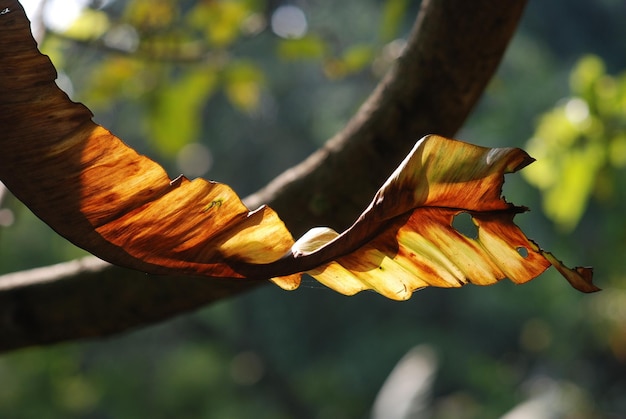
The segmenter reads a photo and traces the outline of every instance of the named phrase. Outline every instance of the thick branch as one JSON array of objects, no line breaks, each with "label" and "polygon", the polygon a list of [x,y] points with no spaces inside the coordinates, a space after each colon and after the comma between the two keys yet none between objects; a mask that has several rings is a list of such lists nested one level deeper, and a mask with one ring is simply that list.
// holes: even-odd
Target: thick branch
[{"label": "thick branch", "polygon": [[176,276],[150,276],[144,273],[111,265],[94,257],[87,257],[82,259],[51,266],[0,276],[0,349],[5,350],[75,338],[107,335],[138,325],[153,323],[190,309],[219,300],[252,288],[263,283],[255,281]]},{"label": "thick branch", "polygon": [[[521,16],[525,0],[502,2],[490,0],[426,0],[423,5],[403,55],[351,121],[321,149],[306,160],[278,177],[265,188],[245,200],[251,208],[266,203],[274,208],[296,236],[312,226],[325,224],[340,230],[349,225],[364,208],[376,190],[420,137],[431,132],[451,136],[459,129],[494,73]],[[103,336],[158,321],[255,287],[259,282],[166,276],[153,276],[112,266],[93,258],[81,260],[0,277],[0,350],[88,337]],[[15,1],[0,0],[0,10],[18,8]]]}]

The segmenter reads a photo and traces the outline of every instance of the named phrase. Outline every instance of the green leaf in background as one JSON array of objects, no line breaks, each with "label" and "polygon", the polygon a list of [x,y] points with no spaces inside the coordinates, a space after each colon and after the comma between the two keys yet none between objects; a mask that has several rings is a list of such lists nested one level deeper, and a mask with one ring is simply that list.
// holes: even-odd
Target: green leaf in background
[{"label": "green leaf in background", "polygon": [[148,129],[158,151],[165,155],[177,153],[183,146],[196,140],[201,126],[203,105],[214,92],[218,79],[216,72],[209,67],[195,67],[186,72],[178,79],[173,81],[167,86],[160,89],[153,98],[154,102],[149,112],[149,118],[147,123]]},{"label": "green leaf in background", "polygon": [[99,38],[110,29],[110,22],[107,14],[103,11],[86,8],[82,11],[80,16],[64,31],[64,35],[77,40],[90,40]]},{"label": "green leaf in background", "polygon": [[129,3],[124,10],[124,21],[143,31],[153,31],[166,30],[179,15],[179,9],[174,1],[170,0],[136,0]]},{"label": "green leaf in background", "polygon": [[264,77],[262,71],[254,63],[243,61],[237,61],[230,64],[224,71],[224,87],[226,95],[231,104],[239,110],[247,113],[252,112],[257,109],[260,101],[261,91],[261,87],[264,81]]},{"label": "green leaf in background", "polygon": [[96,109],[100,109],[108,107],[117,99],[136,99],[143,94],[155,84],[157,78],[149,76],[149,71],[146,71],[146,63],[131,57],[121,56],[112,56],[104,60],[98,65],[91,69],[91,73],[88,77],[90,82],[89,87],[83,90],[82,94],[86,101]]},{"label": "green leaf in background", "polygon": [[358,44],[352,46],[345,51],[341,57],[327,60],[324,64],[324,72],[327,77],[331,79],[338,79],[358,72],[370,65],[375,55],[373,46],[364,44]]},{"label": "green leaf in background", "polygon": [[562,231],[569,231],[575,228],[584,214],[590,200],[594,198],[601,203],[610,197],[617,186],[616,176],[618,171],[626,166],[626,74],[616,77],[606,74],[604,63],[596,56],[585,56],[577,63],[570,76],[571,96],[558,103],[556,107],[542,115],[533,137],[528,141],[527,151],[537,159],[537,163],[523,172],[527,180],[541,190],[544,212]]},{"label": "green leaf in background", "polygon": [[210,1],[198,2],[188,15],[189,24],[203,32],[206,39],[213,46],[222,48],[231,45],[240,35],[241,29],[245,20],[252,15],[253,12],[248,1],[234,0],[228,0],[226,1]]},{"label": "green leaf in background", "polygon": [[305,36],[297,39],[284,39],[279,42],[277,50],[277,55],[281,58],[287,60],[314,60],[322,58],[327,52],[327,46],[325,41],[320,36],[313,34],[309,34]]},{"label": "green leaf in background", "polygon": [[393,40],[397,36],[398,28],[400,27],[400,23],[406,14],[408,4],[408,0],[389,0],[384,3],[382,22],[380,30],[380,35],[383,41],[386,42]]},{"label": "green leaf in background", "polygon": [[372,45],[362,44],[351,46],[351,47],[347,49],[343,55],[343,61],[347,69],[350,73],[359,71],[368,66],[371,62],[374,57],[374,51]]}]

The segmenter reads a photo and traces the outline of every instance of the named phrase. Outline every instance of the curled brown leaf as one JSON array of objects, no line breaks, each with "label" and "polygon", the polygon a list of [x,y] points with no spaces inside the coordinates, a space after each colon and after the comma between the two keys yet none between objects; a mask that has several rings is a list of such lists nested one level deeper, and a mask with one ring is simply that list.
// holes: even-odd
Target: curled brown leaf
[{"label": "curled brown leaf", "polygon": [[[112,133],[91,121],[92,114],[84,105],[72,102],[55,84],[56,72],[50,60],[39,52],[30,33],[27,18],[17,2],[9,2],[8,12],[0,16],[0,133],[0,178],[32,211],[64,237],[92,253],[115,264],[151,273],[178,273],[231,278],[270,279],[285,289],[298,288],[301,272],[307,272],[326,285],[347,295],[370,288],[392,299],[408,299],[414,290],[427,286],[454,287],[469,283],[488,285],[506,277],[519,284],[535,278],[552,263],[579,291],[595,291],[590,268],[570,269],[528,239],[513,222],[514,215],[524,210],[500,198],[504,174],[519,170],[533,160],[522,150],[514,148],[485,148],[433,135],[420,140],[411,153],[383,186],[355,224],[341,235],[328,229],[314,229],[296,242],[275,212],[266,206],[250,211],[229,186],[201,179],[169,178],[161,166],[130,148]],[[461,212],[468,212],[479,229],[477,238],[466,237],[451,226],[453,218]]]}]

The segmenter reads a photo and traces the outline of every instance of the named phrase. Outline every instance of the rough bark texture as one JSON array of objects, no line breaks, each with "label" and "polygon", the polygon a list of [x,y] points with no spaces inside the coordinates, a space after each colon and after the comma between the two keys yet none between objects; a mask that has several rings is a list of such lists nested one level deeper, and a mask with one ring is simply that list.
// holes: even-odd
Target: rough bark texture
[{"label": "rough bark texture", "polygon": [[[526,0],[503,2],[489,0],[425,0],[423,4],[403,55],[351,121],[321,149],[300,164],[282,174],[265,188],[244,200],[252,208],[264,203],[275,209],[295,236],[315,225],[326,225],[341,230],[350,224],[370,200],[373,194],[421,136],[430,133],[453,136],[474,106],[497,67],[521,16]],[[159,321],[250,289],[263,283],[249,281],[163,276],[154,276],[109,265],[94,258],[85,259],[0,277],[0,351],[73,339],[104,336]],[[15,1],[0,1],[0,9],[19,7]]]}]

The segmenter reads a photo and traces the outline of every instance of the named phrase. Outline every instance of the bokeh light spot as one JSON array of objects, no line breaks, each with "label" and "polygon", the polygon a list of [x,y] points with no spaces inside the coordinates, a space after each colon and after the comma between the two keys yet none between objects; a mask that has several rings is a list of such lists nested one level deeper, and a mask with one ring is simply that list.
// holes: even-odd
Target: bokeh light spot
[{"label": "bokeh light spot", "polygon": [[587,102],[579,98],[572,98],[566,103],[565,108],[565,113],[568,120],[574,124],[579,124],[585,122],[589,116],[590,112],[588,107]]},{"label": "bokeh light spot", "polygon": [[198,143],[190,143],[182,148],[178,154],[176,160],[179,170],[189,178],[193,178],[202,176],[208,172],[212,166],[213,162],[213,157],[211,152],[205,145]]},{"label": "bokeh light spot", "polygon": [[277,35],[283,38],[296,39],[301,38],[306,34],[308,27],[307,19],[302,9],[291,5],[285,5],[277,8],[272,15],[271,22],[272,31]]}]

